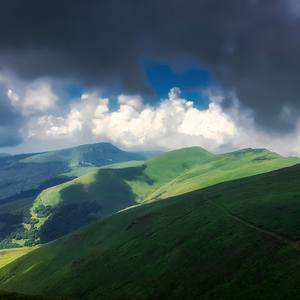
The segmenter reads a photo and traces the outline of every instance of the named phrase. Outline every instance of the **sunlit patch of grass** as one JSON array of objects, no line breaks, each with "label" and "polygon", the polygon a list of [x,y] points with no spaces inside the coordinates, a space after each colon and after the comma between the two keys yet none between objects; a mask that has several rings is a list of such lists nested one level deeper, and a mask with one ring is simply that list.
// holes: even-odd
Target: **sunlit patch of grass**
[{"label": "sunlit patch of grass", "polygon": [[0,250],[0,268],[1,268],[15,260],[20,257],[30,252],[36,248],[37,247],[21,247],[23,248],[6,249]]}]

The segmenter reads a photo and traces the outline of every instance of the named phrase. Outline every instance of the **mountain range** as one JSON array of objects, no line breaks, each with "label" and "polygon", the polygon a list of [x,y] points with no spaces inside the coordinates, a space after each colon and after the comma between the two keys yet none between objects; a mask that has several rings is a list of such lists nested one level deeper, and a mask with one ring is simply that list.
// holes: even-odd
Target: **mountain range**
[{"label": "mountain range", "polygon": [[[300,177],[300,159],[295,157],[284,157],[264,149],[246,149],[224,154],[213,154],[199,147],[191,147],[168,152],[147,160],[136,159],[95,168],[95,158],[93,169],[83,175],[44,190],[26,206],[27,214],[17,231],[12,231],[9,239],[3,240],[8,244],[28,247],[0,251],[0,291],[52,298],[78,299],[296,299],[299,293],[300,225],[299,217]],[[51,161],[52,154],[38,154],[35,160],[43,163],[44,157]],[[54,155],[64,161],[71,156]]]}]

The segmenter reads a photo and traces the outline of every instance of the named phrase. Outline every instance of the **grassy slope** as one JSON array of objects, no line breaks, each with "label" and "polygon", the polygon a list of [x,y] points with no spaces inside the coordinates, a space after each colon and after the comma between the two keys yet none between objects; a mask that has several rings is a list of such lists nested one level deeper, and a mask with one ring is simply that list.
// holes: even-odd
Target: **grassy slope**
[{"label": "grassy slope", "polygon": [[[164,154],[158,157],[145,162],[132,162],[113,165],[106,167],[114,169],[128,168],[128,173],[125,169],[123,172],[115,171],[97,170],[83,177],[68,183],[60,185],[45,191],[42,195],[43,199],[52,198],[50,201],[44,200],[49,204],[52,200],[59,201],[63,200],[60,193],[64,188],[74,185],[81,184],[86,186],[93,184],[97,181],[97,176],[102,172],[113,172],[119,176],[130,188],[135,196],[135,202],[145,202],[160,198],[164,198],[184,193],[209,186],[221,182],[253,175],[270,171],[300,163],[300,158],[286,158],[274,153],[261,149],[248,149],[221,155],[214,155],[199,147],[193,147],[172,151]],[[98,193],[101,194],[102,183],[98,181]],[[133,177],[132,173],[137,173]]]},{"label": "grassy slope", "polygon": [[[138,203],[143,203],[180,194],[215,184],[224,181],[256,174],[295,164],[300,162],[299,158],[285,158],[265,150],[254,150],[250,149],[222,155],[215,155],[197,147],[193,147],[169,152],[146,162],[138,162],[126,163],[98,170],[74,180],[43,191],[33,204],[31,211],[32,219],[36,221],[35,228],[44,231],[40,233],[42,241],[49,241],[95,220],[100,217],[106,217],[122,209]],[[42,205],[56,208],[45,216],[40,216],[34,211]],[[83,203],[92,204],[91,208],[83,212],[82,207]],[[79,212],[82,219],[77,222]]]},{"label": "grassy slope", "polygon": [[0,250],[0,268],[1,268],[15,260],[20,257],[26,254],[35,249],[34,247],[22,247],[24,248],[20,248],[10,249]]},{"label": "grassy slope", "polygon": [[252,299],[297,299],[300,292],[300,274],[299,270],[300,252],[300,245],[298,241],[300,237],[300,165],[217,185],[212,187],[126,210],[115,215],[110,218],[43,246],[20,258],[0,270],[0,289],[33,294],[42,294],[52,296],[62,295],[82,299]]},{"label": "grassy slope", "polygon": [[[107,169],[103,168],[85,175],[72,181],[53,187],[42,192],[33,204],[31,211],[32,219],[38,221],[34,226],[40,230],[41,228],[41,241],[48,241],[58,237],[85,224],[92,222],[99,217],[106,217],[120,210],[136,204],[148,191],[153,191],[187,169],[194,165],[200,164],[214,157],[214,155],[200,148],[189,148],[168,153],[150,161],[145,165],[141,162],[134,162],[118,164]],[[57,208],[46,216],[41,217],[36,213],[36,209],[42,205]],[[70,209],[64,209],[64,207],[70,207],[81,215],[86,214],[86,218],[80,222],[74,216],[70,215]],[[93,205],[90,211],[82,212],[82,206],[84,203]],[[59,218],[55,217],[59,214]]]},{"label": "grassy slope", "polygon": [[[294,165],[300,162],[299,158],[286,158],[264,149],[246,149],[226,154],[218,155],[208,155],[206,158],[194,163],[192,160],[186,164],[185,160],[192,158],[197,150],[197,148],[190,148],[186,153],[182,150],[181,156],[166,164],[161,168],[161,162],[156,159],[149,162],[148,166],[145,170],[145,174],[155,181],[163,182],[158,189],[153,189],[151,193],[147,192],[145,202],[157,198],[164,198],[181,194],[222,182],[263,173],[285,167]],[[169,176],[167,180],[161,181],[162,174],[162,170],[168,170],[170,165],[177,165],[180,167],[178,171],[173,173],[173,176]],[[166,154],[159,158],[162,160]]]}]

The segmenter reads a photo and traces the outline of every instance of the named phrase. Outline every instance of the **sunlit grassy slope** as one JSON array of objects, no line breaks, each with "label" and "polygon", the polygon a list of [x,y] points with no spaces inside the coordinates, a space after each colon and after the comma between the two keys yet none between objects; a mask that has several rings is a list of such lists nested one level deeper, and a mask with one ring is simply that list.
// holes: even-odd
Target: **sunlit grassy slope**
[{"label": "sunlit grassy slope", "polygon": [[0,250],[0,268],[1,268],[10,263],[16,259],[26,254],[35,249],[34,247],[25,247],[21,248],[9,249]]},{"label": "sunlit grassy slope", "polygon": [[199,147],[192,147],[169,152],[158,157],[144,162],[134,162],[121,164],[107,168],[102,168],[69,182],[53,187],[42,192],[35,201],[31,209],[31,227],[35,232],[37,241],[45,242],[54,239],[93,221],[109,216],[120,210],[139,203],[145,203],[184,193],[225,181],[266,172],[280,168],[293,165],[300,162],[299,158],[285,158],[277,154],[261,149],[248,149],[221,155],[215,155]]},{"label": "sunlit grassy slope", "polygon": [[140,193],[140,182],[131,181],[131,185],[142,201],[149,201],[159,198],[164,198],[184,193],[209,186],[217,183],[253,175],[270,171],[284,167],[291,166],[300,162],[300,158],[286,158],[265,149],[246,149],[230,153],[219,155],[213,155],[200,148],[194,147],[168,153],[161,156],[146,163],[144,174],[150,178],[154,182],[153,186],[144,188]]},{"label": "sunlit grassy slope", "polygon": [[300,292],[300,274],[299,270],[300,252],[300,165],[267,173],[219,184],[215,186],[129,209],[39,248],[13,262],[0,270],[0,289],[32,294],[39,294],[51,296],[66,296],[76,299],[243,299],[297,299]]}]

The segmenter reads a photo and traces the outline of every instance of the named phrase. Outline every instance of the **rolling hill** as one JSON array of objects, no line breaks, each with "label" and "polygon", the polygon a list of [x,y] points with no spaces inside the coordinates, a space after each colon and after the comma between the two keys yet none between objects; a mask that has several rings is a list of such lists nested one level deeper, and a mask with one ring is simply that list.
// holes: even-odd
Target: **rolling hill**
[{"label": "rolling hill", "polygon": [[28,215],[32,202],[41,191],[52,186],[68,181],[88,172],[95,169],[100,166],[134,160],[142,160],[146,158],[143,155],[134,153],[125,152],[108,143],[100,143],[98,144],[84,145],[72,148],[42,153],[32,154],[26,154],[4,157],[0,157],[0,237],[2,247],[8,245],[4,239],[18,227]]},{"label": "rolling hill", "polygon": [[27,245],[33,245],[37,243],[50,241],[79,228],[85,225],[107,217],[121,210],[134,205],[143,204],[192,191],[222,182],[266,172],[295,164],[300,162],[299,158],[286,158],[263,149],[248,149],[226,154],[216,155],[198,147],[192,147],[169,152],[144,162],[126,163],[99,169],[74,180],[45,190],[36,198],[30,210],[30,214],[24,222],[24,229],[14,234],[14,242]]},{"label": "rolling hill", "polygon": [[300,256],[300,164],[271,172],[222,183],[213,186],[159,201],[152,202],[119,212],[111,217],[47,244],[17,259],[0,270],[0,289],[10,291],[35,295],[64,296],[74,299],[250,299],[297,299],[299,294],[300,278],[299,266]]}]

